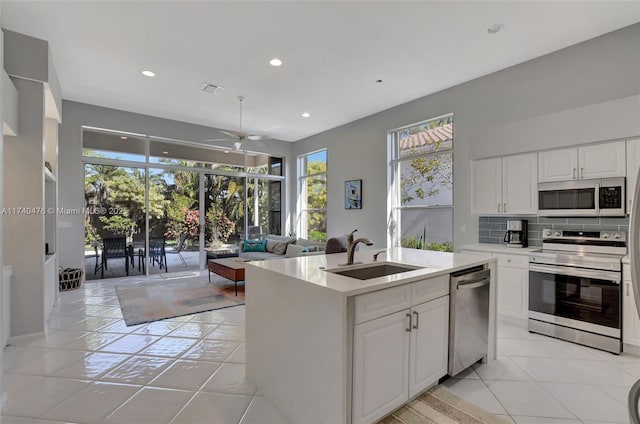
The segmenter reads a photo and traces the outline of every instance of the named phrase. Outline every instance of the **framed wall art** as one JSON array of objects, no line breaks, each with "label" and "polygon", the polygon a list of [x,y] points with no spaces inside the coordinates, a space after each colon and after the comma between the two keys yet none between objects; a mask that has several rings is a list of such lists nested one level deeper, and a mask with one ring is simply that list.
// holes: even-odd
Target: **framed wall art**
[{"label": "framed wall art", "polygon": [[345,209],[362,209],[362,179],[352,180],[345,181]]}]

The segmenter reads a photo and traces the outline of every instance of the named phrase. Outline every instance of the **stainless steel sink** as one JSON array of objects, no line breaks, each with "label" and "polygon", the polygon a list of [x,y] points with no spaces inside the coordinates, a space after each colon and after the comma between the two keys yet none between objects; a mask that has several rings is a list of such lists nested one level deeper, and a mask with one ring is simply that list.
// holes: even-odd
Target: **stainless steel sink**
[{"label": "stainless steel sink", "polygon": [[328,269],[327,272],[331,272],[335,274],[341,275],[362,280],[366,280],[405,272],[413,271],[422,268],[420,267],[402,264],[393,263],[389,263],[371,264],[348,269]]}]

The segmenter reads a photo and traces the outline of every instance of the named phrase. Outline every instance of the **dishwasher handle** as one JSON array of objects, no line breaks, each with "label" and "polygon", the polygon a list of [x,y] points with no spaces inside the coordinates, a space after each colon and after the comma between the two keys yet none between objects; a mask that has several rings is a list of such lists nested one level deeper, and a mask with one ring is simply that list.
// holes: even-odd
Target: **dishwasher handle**
[{"label": "dishwasher handle", "polygon": [[456,287],[466,285],[471,285],[471,284],[484,282],[488,283],[490,280],[490,269],[484,269],[476,271],[457,275],[451,275],[451,283]]},{"label": "dishwasher handle", "polygon": [[472,289],[482,287],[488,285],[490,282],[490,280],[486,279],[478,282],[472,282],[460,284],[460,282],[457,286],[457,289]]}]

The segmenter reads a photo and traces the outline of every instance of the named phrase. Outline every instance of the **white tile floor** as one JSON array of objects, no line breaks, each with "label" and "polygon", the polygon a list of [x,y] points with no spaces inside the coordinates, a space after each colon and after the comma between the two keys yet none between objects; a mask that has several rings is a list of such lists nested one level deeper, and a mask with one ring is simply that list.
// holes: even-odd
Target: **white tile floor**
[{"label": "white tile floor", "polygon": [[[47,336],[15,343],[5,350],[5,388],[7,400],[0,424],[107,423],[135,424],[140,423],[168,423],[263,424],[287,422],[268,400],[257,394],[256,387],[245,379],[244,306],[208,312],[132,327],[124,326],[114,286],[121,280],[111,280],[85,283],[79,290],[60,294],[60,306],[54,310]],[[626,397],[630,387],[640,375],[640,357],[626,354],[618,356],[530,333],[524,327],[500,322],[498,334],[499,360],[485,365],[478,365],[443,383],[451,392],[511,422],[519,424],[626,423]]]}]

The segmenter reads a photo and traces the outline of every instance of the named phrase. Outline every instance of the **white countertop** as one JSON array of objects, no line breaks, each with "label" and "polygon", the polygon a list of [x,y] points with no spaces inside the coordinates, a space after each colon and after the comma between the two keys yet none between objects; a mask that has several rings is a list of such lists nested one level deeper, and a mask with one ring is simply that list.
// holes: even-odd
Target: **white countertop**
[{"label": "white countertop", "polygon": [[[483,258],[473,254],[451,253],[402,248],[391,248],[379,256],[378,264],[383,264],[389,262],[419,266],[423,268],[398,274],[365,280],[361,280],[332,273],[324,270],[338,268],[342,270],[357,268],[363,265],[345,266],[337,266],[347,261],[347,253],[340,253],[326,255],[306,256],[283,259],[250,262],[246,264],[247,268],[254,267],[286,275],[300,280],[304,282],[339,292],[347,296],[357,295],[449,273],[469,267],[496,261],[492,258]],[[368,249],[355,252],[355,261],[367,264],[374,264],[372,254],[380,250],[374,249]]]},{"label": "white countertop", "polygon": [[622,258],[622,263],[626,264],[630,264],[630,260],[629,255],[626,256]]},{"label": "white countertop", "polygon": [[518,248],[508,247],[504,245],[499,244],[481,243],[472,244],[466,245],[459,247],[460,250],[475,250],[479,251],[495,253],[516,254],[527,255],[532,252],[535,252],[541,250],[541,247],[537,246],[522,248]]}]

